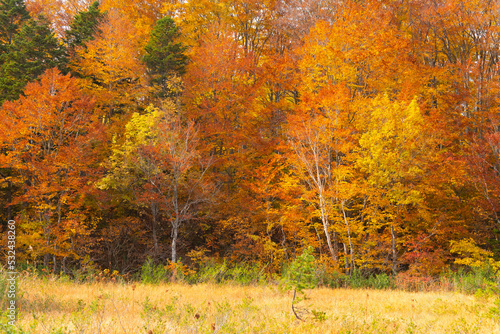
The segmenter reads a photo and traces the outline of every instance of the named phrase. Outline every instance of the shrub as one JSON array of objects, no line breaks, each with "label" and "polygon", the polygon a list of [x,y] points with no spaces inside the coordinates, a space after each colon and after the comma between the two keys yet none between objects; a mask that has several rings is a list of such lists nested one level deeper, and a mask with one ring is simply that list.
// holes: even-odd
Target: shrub
[{"label": "shrub", "polygon": [[214,261],[208,261],[200,264],[198,270],[189,275],[185,278],[190,284],[203,283],[232,283],[242,285],[246,285],[264,282],[266,282],[266,278],[261,268],[256,264],[239,264],[231,266],[224,261],[221,264]]},{"label": "shrub", "polygon": [[143,283],[148,283],[157,284],[165,281],[171,276],[168,271],[166,267],[159,264],[157,266],[151,258],[148,258],[144,263],[141,269],[141,273],[140,278]]},{"label": "shrub", "polygon": [[315,263],[315,259],[312,253],[314,249],[310,246],[302,251],[304,252],[294,260],[289,268],[285,276],[285,289],[294,289],[292,304],[292,310],[297,319],[302,320],[302,314],[307,313],[306,309],[297,307],[297,304],[306,299],[305,289],[312,289],[316,287],[318,283],[316,275],[317,269]]}]

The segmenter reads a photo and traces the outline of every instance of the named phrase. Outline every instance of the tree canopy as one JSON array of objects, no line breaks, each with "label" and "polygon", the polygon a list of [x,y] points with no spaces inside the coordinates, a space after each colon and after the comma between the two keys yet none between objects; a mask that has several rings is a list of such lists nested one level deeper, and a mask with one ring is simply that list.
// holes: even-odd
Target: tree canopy
[{"label": "tree canopy", "polygon": [[445,0],[439,1],[345,0],[335,1],[255,0],[152,1],[140,0],[62,3],[55,0],[32,1],[0,0],[0,151],[0,208],[0,218],[20,221],[20,259],[41,261],[55,272],[83,265],[85,256],[98,266],[127,273],[137,271],[148,257],[157,263],[182,262],[194,266],[200,253],[216,261],[251,262],[274,274],[305,249],[330,272],[407,273],[428,277],[452,269],[475,266],[483,257],[485,263],[500,256],[500,126],[499,12],[497,2]]}]

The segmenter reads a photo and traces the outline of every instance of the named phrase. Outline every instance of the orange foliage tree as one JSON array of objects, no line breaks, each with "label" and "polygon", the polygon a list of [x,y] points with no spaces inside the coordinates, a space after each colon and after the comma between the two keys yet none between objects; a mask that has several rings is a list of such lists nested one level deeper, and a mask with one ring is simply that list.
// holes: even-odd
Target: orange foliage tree
[{"label": "orange foliage tree", "polygon": [[11,168],[16,172],[11,181],[23,191],[11,201],[10,205],[20,204],[21,210],[17,219],[20,224],[19,245],[25,251],[29,248],[34,260],[43,255],[43,262],[47,267],[51,261],[54,273],[59,268],[66,271],[66,259],[79,259],[88,252],[88,234],[93,226],[85,218],[84,202],[87,194],[92,187],[90,181],[95,177],[97,165],[94,149],[99,138],[100,128],[94,112],[94,101],[79,88],[79,81],[69,75],[63,75],[56,69],[49,69],[42,75],[40,81],[28,84],[25,91],[25,96],[14,102],[7,102],[3,105],[2,132],[2,165]]},{"label": "orange foliage tree", "polygon": [[107,122],[115,115],[128,110],[133,110],[145,97],[144,87],[145,75],[145,69],[140,59],[142,51],[141,46],[143,42],[139,40],[139,33],[132,23],[116,10],[110,10],[107,14],[107,18],[99,25],[98,32],[94,39],[87,41],[84,46],[76,47],[74,56],[70,63],[70,69],[87,79],[85,86],[88,92],[96,97],[96,102],[105,113],[103,116]]}]

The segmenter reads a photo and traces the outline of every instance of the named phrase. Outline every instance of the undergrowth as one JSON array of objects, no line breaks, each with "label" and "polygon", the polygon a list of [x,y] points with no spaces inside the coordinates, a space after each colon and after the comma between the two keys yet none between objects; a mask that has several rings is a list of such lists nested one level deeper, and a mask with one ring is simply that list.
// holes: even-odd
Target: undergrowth
[{"label": "undergrowth", "polygon": [[[46,268],[42,267],[24,266],[18,275],[35,277],[46,279],[87,283],[102,281],[113,282],[141,282],[147,284],[158,284],[172,282],[191,284],[207,283],[222,284],[249,285],[278,284],[286,277],[291,275],[292,266],[284,265],[280,273],[272,273],[266,272],[266,267],[251,263],[231,264],[226,261],[220,261],[211,260],[198,264],[196,268],[189,267],[179,262],[175,264],[169,263],[165,264],[155,263],[149,258],[135,275],[123,275],[115,271],[103,270],[93,267],[71,274],[54,274]],[[391,290],[395,289],[407,291],[454,291],[469,294],[474,294],[478,291],[486,291],[493,286],[499,286],[500,279],[497,273],[491,268],[482,268],[462,269],[455,271],[447,271],[438,276],[415,275],[408,272],[401,272],[395,275],[386,273],[369,273],[362,270],[355,270],[350,275],[340,272],[330,270],[317,264],[314,271],[314,279],[319,287],[338,288]],[[0,272],[0,290],[5,291],[7,277],[3,268]],[[0,302],[0,306],[5,306],[5,297]]]}]

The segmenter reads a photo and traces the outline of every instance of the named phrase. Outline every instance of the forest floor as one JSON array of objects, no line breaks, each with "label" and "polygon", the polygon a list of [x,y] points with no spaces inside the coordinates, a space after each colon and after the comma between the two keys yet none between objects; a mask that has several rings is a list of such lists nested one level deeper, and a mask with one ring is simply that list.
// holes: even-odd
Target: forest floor
[{"label": "forest floor", "polygon": [[484,294],[468,295],[451,292],[409,292],[394,290],[338,289],[318,288],[307,291],[308,299],[296,305],[304,320],[298,320],[291,311],[293,291],[284,291],[277,285],[242,286],[227,284],[157,284],[97,282],[89,283],[77,283],[67,280],[33,277],[20,277],[18,283],[18,310],[17,329],[6,333],[92,333],[306,333],[500,333],[500,299],[492,295]]}]

